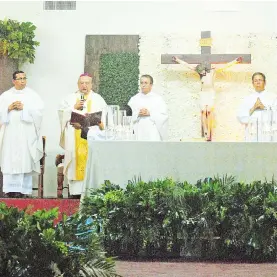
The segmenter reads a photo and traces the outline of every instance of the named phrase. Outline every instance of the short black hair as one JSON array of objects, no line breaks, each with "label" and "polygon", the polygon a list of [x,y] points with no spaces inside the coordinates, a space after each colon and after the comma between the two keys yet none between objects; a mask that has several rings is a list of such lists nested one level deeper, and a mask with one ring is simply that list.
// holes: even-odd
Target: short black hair
[{"label": "short black hair", "polygon": [[18,70],[19,71],[15,71],[13,74],[13,80],[16,80],[16,75],[21,73],[25,73],[25,72]]},{"label": "short black hair", "polygon": [[148,78],[150,80],[150,84],[153,84],[153,77],[151,75],[145,74],[143,75],[142,75],[140,79],[143,78]]},{"label": "short black hair", "polygon": [[263,77],[264,82],[266,82],[266,79],[265,74],[264,74],[260,72],[255,72],[252,76],[252,81],[253,81],[255,76],[259,75]]}]

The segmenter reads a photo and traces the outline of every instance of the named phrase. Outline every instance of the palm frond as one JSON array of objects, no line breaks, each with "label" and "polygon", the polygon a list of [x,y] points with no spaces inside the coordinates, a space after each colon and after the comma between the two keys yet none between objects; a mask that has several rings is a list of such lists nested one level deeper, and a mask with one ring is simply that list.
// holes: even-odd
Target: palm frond
[{"label": "palm frond", "polygon": [[141,182],[142,182],[142,180],[141,175],[136,176],[135,174],[134,177],[130,180],[128,180],[128,184],[133,185],[135,185]]},{"label": "palm frond", "polygon": [[83,266],[82,267],[80,271],[80,276],[85,277],[122,277],[116,273],[114,269],[114,262],[112,259],[108,258],[104,260],[102,260],[96,259],[87,263]]},{"label": "palm frond", "polygon": [[234,183],[236,179],[235,177],[231,175],[229,176],[226,174],[221,177],[218,175],[213,178],[214,183],[215,182],[217,182],[221,185],[219,186],[228,187],[229,187]]}]

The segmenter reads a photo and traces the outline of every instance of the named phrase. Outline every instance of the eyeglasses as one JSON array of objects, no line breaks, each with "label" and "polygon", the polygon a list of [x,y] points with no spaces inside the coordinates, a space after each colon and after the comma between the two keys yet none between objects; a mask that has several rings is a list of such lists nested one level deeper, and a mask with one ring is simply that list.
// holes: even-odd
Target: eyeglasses
[{"label": "eyeglasses", "polygon": [[14,80],[27,80],[27,77],[22,77],[24,78],[17,78]]}]

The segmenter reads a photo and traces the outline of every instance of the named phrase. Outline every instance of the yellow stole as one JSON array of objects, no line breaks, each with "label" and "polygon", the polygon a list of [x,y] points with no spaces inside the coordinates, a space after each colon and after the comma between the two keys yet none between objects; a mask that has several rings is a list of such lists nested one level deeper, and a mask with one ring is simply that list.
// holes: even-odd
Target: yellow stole
[{"label": "yellow stole", "polygon": [[[84,180],[86,167],[88,152],[88,144],[86,139],[81,138],[81,130],[76,130],[75,128],[75,151],[76,156],[75,173],[75,180],[82,181],[80,180]],[[87,102],[87,112],[91,112],[91,100],[90,100],[88,101]],[[87,97],[85,94],[85,99],[86,101]]]}]

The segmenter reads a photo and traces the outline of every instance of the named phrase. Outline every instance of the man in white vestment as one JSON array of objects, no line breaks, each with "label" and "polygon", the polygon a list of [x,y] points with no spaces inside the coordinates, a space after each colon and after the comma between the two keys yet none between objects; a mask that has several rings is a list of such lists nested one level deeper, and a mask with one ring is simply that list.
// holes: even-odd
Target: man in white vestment
[{"label": "man in white vestment", "polygon": [[[268,110],[275,106],[277,102],[276,103],[277,98],[277,94],[270,92],[266,91],[265,87],[266,83],[266,78],[264,74],[260,72],[257,72],[252,75],[252,83],[254,88],[254,92],[247,96],[243,101],[240,106],[238,110],[237,117],[240,123],[244,125],[246,129],[249,123],[255,121],[260,126],[259,122],[261,122],[262,118],[262,114],[264,110]],[[257,139],[260,141],[262,140]]]},{"label": "man in white vestment", "polygon": [[22,71],[17,71],[13,73],[13,81],[14,87],[3,93],[0,100],[0,122],[1,126],[0,137],[0,160],[1,170],[3,174],[3,192],[9,197],[19,197],[32,194],[32,175],[40,174],[40,160],[43,155],[42,139],[40,133],[44,105],[39,95],[31,89],[26,86],[26,74]]},{"label": "man in white vestment", "polygon": [[[97,112],[105,110],[107,105],[104,99],[99,94],[92,91],[92,77],[87,73],[85,73],[80,75],[78,82],[78,91],[70,94],[60,105],[59,112],[61,128],[60,145],[65,151],[64,162],[64,175],[67,177],[69,185],[69,191],[72,198],[80,198],[83,190],[83,185],[85,174],[88,151],[88,144],[87,140],[81,137],[81,129],[76,126],[70,124],[71,112],[73,111],[84,114]],[[102,117],[103,119],[104,114],[103,112]]]},{"label": "man in white vestment", "polygon": [[152,92],[153,80],[152,76],[148,75],[142,75],[140,79],[140,85],[141,91],[131,98],[128,104],[132,110],[132,117],[133,123],[134,133],[136,140],[141,141],[163,141],[167,139],[168,124],[168,120],[167,107],[165,102],[162,97],[154,92]]}]

